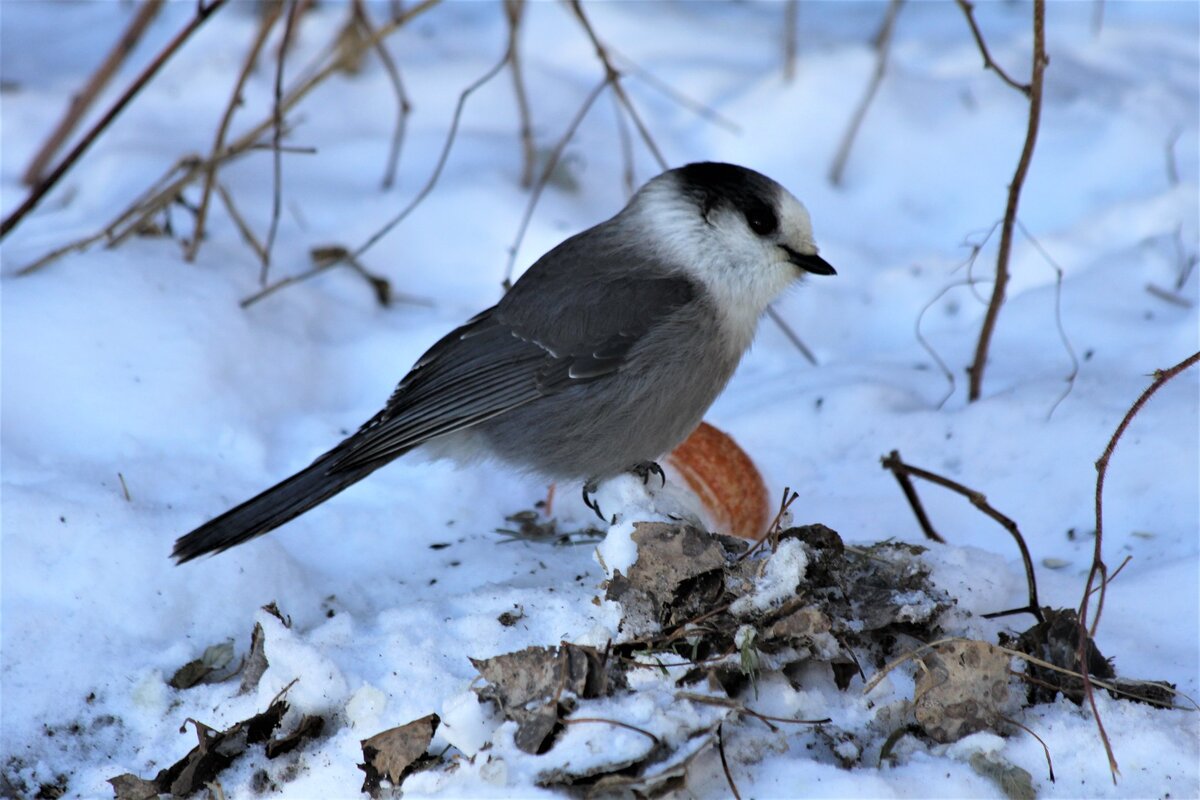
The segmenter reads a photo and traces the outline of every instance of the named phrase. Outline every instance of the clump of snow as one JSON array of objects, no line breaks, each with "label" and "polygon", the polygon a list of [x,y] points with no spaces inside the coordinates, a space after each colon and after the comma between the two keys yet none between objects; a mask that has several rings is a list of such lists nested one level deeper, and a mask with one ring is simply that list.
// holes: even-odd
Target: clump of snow
[{"label": "clump of snow", "polygon": [[493,705],[489,702],[481,702],[478,695],[472,691],[465,691],[450,697],[444,702],[440,714],[441,722],[437,735],[469,757],[474,756],[491,738],[497,727],[503,722],[503,718],[496,714]]},{"label": "clump of snow", "polygon": [[730,607],[733,614],[744,614],[753,609],[764,611],[795,595],[796,589],[803,579],[808,567],[808,555],[802,542],[797,539],[788,538],[781,541],[760,575],[755,580],[755,585],[752,592],[741,597]]}]

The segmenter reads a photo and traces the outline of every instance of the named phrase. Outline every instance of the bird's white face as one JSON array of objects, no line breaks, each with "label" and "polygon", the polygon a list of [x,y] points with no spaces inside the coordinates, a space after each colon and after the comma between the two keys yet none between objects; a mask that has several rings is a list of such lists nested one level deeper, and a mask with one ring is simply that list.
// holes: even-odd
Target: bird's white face
[{"label": "bird's white face", "polygon": [[783,187],[773,183],[760,208],[724,202],[715,203],[705,214],[693,197],[680,191],[677,182],[661,179],[671,177],[669,173],[644,187],[640,215],[646,228],[651,231],[662,256],[679,265],[707,288],[725,317],[727,329],[737,346],[747,347],[761,317],[769,305],[802,276],[809,258],[819,271],[823,268],[813,236],[810,216],[802,203]]}]

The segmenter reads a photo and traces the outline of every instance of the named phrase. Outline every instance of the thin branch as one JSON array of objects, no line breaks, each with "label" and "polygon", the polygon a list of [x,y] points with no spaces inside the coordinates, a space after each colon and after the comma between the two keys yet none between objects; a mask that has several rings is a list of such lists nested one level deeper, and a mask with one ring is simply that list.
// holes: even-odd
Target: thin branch
[{"label": "thin branch", "polygon": [[661,169],[666,170],[668,165],[624,89],[620,79],[622,74],[614,67],[604,44],[600,41],[584,11],[580,0],[566,0],[582,26],[605,70],[606,81],[611,83],[614,92],[634,123],[643,141],[654,157]]},{"label": "thin branch", "polygon": [[799,0],[787,0],[784,7],[783,54],[784,67],[783,74],[785,82],[789,83],[793,81],[795,76],[798,47],[798,33],[797,26],[799,6]]},{"label": "thin branch", "polygon": [[612,93],[615,125],[617,129],[619,146],[622,158],[622,181],[625,192],[626,200],[632,198],[636,191],[636,179],[634,157],[631,134],[625,116],[621,111],[618,98]]},{"label": "thin branch", "polygon": [[[946,540],[934,529],[913,484],[907,473],[885,459],[884,466],[890,470],[900,486],[926,538],[939,543],[945,544]],[[893,451],[888,458],[898,461],[899,457],[898,451]]]},{"label": "thin branch", "polygon": [[224,186],[218,181],[214,181],[214,187],[219,197],[242,237],[255,253],[261,261],[265,261],[267,257],[265,249],[237,209],[232,197]]},{"label": "thin branch", "polygon": [[984,60],[984,68],[994,70],[1003,81],[1013,88],[1023,93],[1027,98],[1031,97],[1032,88],[1031,84],[1024,84],[1016,81],[1009,76],[992,58],[979,28],[974,17],[974,4],[968,0],[957,0],[957,4],[962,9],[978,48]]},{"label": "thin branch", "polygon": [[[268,36],[282,10],[282,2],[272,2],[264,5],[265,12],[261,18],[259,27],[218,127],[210,157],[204,167],[204,185],[196,215],[192,238],[185,251],[184,257],[189,263],[194,260],[203,237],[212,192],[216,177],[217,157],[222,150],[233,115],[241,103],[243,89],[256,63]],[[265,251],[256,250],[265,263]]]},{"label": "thin branch", "polygon": [[896,19],[903,4],[903,0],[891,0],[887,8],[880,28],[875,37],[873,45],[876,52],[876,64],[865,93],[854,113],[834,159],[828,178],[832,185],[841,187],[843,174],[855,139],[869,107],[886,73],[887,60]]},{"label": "thin branch", "polygon": [[519,44],[521,26],[526,8],[526,0],[504,0],[503,6],[508,25],[509,36],[507,53],[520,122],[520,138],[522,149],[522,164],[520,184],[523,188],[529,188],[532,184],[536,155],[532,130],[531,115],[521,62]]},{"label": "thin branch", "polygon": [[981,330],[972,365],[967,368],[969,379],[968,400],[973,402],[981,396],[983,378],[991,340],[1000,309],[1004,302],[1009,273],[1009,261],[1020,193],[1031,161],[1040,122],[1044,70],[1048,62],[1045,50],[1045,0],[1034,0],[1033,13],[1033,51],[1028,123],[1025,141],[1012,182],[1010,183],[997,260],[995,281],[992,294]]},{"label": "thin branch", "polygon": [[[1040,621],[1044,621],[1038,597],[1034,568],[1031,557],[1023,537],[1014,521],[991,506],[984,495],[957,482],[932,472],[904,463],[901,459],[898,451],[894,450],[881,460],[882,466],[890,471],[900,480],[900,475],[912,475],[955,492],[968,499],[971,504],[1003,527],[1014,539],[1020,552],[1026,573],[1028,593],[1028,607],[1014,611],[1027,611]],[[913,509],[915,513],[919,505]]]},{"label": "thin branch", "polygon": [[41,180],[49,164],[123,62],[136,46],[151,23],[161,10],[164,0],[144,0],[121,37],[80,91],[72,97],[62,119],[30,162],[22,176],[22,182],[28,186],[34,186]]},{"label": "thin branch", "polygon": [[[1117,427],[1096,464],[1097,476],[1095,495],[1096,530],[1092,565],[1090,569],[1080,604],[1078,616],[1081,635],[1080,639],[1079,664],[1087,664],[1086,646],[1089,639],[1087,623],[1087,615],[1095,579],[1101,577],[1095,620],[1090,631],[1093,638],[1102,613],[1106,587],[1108,582],[1107,568],[1103,560],[1103,511],[1102,500],[1104,483],[1111,458],[1120,439],[1140,410],[1159,389],[1176,376],[1200,361],[1200,350],[1170,368],[1156,371],[1154,380],[1132,405]],[[1092,688],[1088,670],[1084,669],[1082,677],[1085,692],[1094,715],[1099,733],[1106,750],[1114,783],[1119,770],[1110,742],[1102,724]]]},{"label": "thin branch", "polygon": [[1055,410],[1069,395],[1073,389],[1080,369],[1080,364],[1073,347],[1065,330],[1062,317],[1062,290],[1065,271],[1051,256],[1043,246],[1028,230],[1018,218],[1017,225],[1020,231],[1030,242],[1055,272],[1056,276],[1054,297],[1055,301],[1055,322],[1060,340],[1069,357],[1071,364],[1071,369],[1065,380],[1067,385],[1064,391],[1055,401],[1047,414],[1047,421],[1051,418]]},{"label": "thin branch", "polygon": [[354,251],[353,255],[356,259],[362,255],[408,216],[428,195],[436,185],[445,166],[454,143],[466,103],[472,94],[495,77],[507,63],[507,53],[494,66],[460,93],[451,121],[450,127],[440,155],[431,176],[410,203]]},{"label": "thin branch", "polygon": [[351,263],[359,258],[407,217],[432,191],[441,175],[453,146],[466,102],[473,93],[497,75],[507,62],[507,54],[482,76],[460,93],[445,142],[433,172],[425,184],[411,201],[396,215],[373,234],[361,245],[353,251],[342,249],[338,255],[308,271],[294,276],[289,276],[265,287],[239,302],[242,307],[246,307],[287,286],[302,281],[342,263]]},{"label": "thin branch", "polygon": [[278,229],[282,206],[282,159],[281,142],[283,135],[283,82],[286,57],[298,17],[305,4],[303,0],[292,0],[292,5],[288,12],[277,55],[274,88],[274,100],[272,108],[272,196],[271,217],[263,249],[265,256],[262,261],[259,277],[260,286],[266,286],[271,254]]},{"label": "thin branch", "polygon": [[799,337],[782,316],[773,306],[768,306],[767,312],[772,321],[776,324],[792,344],[811,365],[817,366],[818,362],[815,356],[812,352]]},{"label": "thin branch", "polygon": [[785,486],[780,507],[772,521],[759,539],[736,559],[735,563],[739,563],[748,558],[763,546],[773,534],[777,532],[788,509],[798,498],[798,493]]},{"label": "thin branch", "polygon": [[387,74],[397,101],[396,120],[381,187],[386,191],[394,185],[401,150],[406,133],[407,119],[413,106],[406,91],[400,71],[390,53],[379,38],[374,36],[374,28],[363,0],[354,0],[354,20],[363,30],[368,39],[373,42],[373,47]]},{"label": "thin branch", "polygon": [[513,243],[509,249],[509,256],[501,286],[506,290],[511,287],[511,279],[518,250],[526,232],[536,205],[551,175],[558,164],[564,150],[600,94],[610,84],[606,77],[592,89],[551,152],[539,178],[535,184]]},{"label": "thin branch", "polygon": [[741,126],[723,115],[715,109],[681,92],[610,45],[606,47],[610,55],[621,61],[629,75],[637,78],[676,104],[705,120],[733,134],[739,135],[743,132]]},{"label": "thin branch", "polygon": [[[19,275],[28,274],[45,266],[67,252],[85,247],[103,238],[108,238],[107,247],[116,247],[132,234],[144,228],[150,218],[172,204],[184,189],[203,174],[205,163],[196,156],[186,156],[170,169],[166,175],[145,192],[97,235],[58,249],[19,271]],[[283,99],[284,111],[290,110],[319,85],[342,68],[342,61],[338,58],[327,58],[324,66],[314,70],[290,89]],[[259,147],[259,138],[273,126],[272,114],[254,126],[225,147],[216,160],[223,163],[236,159]],[[418,16],[438,5],[442,0],[420,0],[386,24],[379,27],[363,46],[373,46]]]},{"label": "thin branch", "polygon": [[208,18],[225,4],[227,0],[210,0],[206,3],[198,1],[195,15],[175,36],[127,88],[124,92],[63,159],[53,171],[39,182],[21,204],[0,223],[0,241],[4,238],[43,198],[125,108],[128,104]]}]

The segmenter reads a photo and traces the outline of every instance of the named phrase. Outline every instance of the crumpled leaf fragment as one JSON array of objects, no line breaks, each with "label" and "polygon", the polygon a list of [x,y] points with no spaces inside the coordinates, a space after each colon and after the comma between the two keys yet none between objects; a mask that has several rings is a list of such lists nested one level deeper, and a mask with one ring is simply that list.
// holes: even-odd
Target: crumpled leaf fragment
[{"label": "crumpled leaf fragment", "polygon": [[396,788],[413,771],[433,762],[435,758],[426,753],[440,720],[437,714],[431,714],[406,724],[383,731],[361,742],[364,760],[359,766],[366,774],[361,790],[376,798],[382,794],[384,780]]},{"label": "crumpled leaf fragment", "polygon": [[470,659],[487,684],[475,689],[481,699],[495,701],[506,718],[517,722],[516,744],[523,751],[534,754],[544,752],[550,744],[562,711],[559,705],[570,706],[562,701],[571,697],[590,698],[606,695],[610,688],[610,677],[604,654],[594,648],[565,643],[560,647],[532,647],[482,660]]},{"label": "crumpled leaf fragment", "polygon": [[207,647],[201,657],[188,662],[177,670],[168,681],[169,685],[177,689],[188,689],[203,681],[213,673],[227,667],[233,658],[234,652],[233,641],[229,641]]},{"label": "crumpled leaf fragment", "polygon": [[953,641],[930,648],[919,657],[921,666],[914,691],[914,710],[917,721],[928,736],[938,742],[949,743],[981,730],[998,730],[1009,698],[1009,656],[997,647],[983,641]]}]

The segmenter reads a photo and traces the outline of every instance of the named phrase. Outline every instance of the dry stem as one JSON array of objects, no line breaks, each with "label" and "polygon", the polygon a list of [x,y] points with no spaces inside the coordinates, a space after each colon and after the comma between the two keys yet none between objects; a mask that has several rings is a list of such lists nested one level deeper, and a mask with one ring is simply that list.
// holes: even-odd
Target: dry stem
[{"label": "dry stem", "polygon": [[[257,33],[236,82],[228,104],[218,127],[210,157],[204,165],[204,184],[199,205],[197,209],[192,238],[185,251],[184,258],[189,262],[194,260],[202,240],[212,193],[216,179],[217,156],[222,150],[233,115],[240,104],[243,89],[256,63],[270,31],[282,12],[282,1],[266,3]],[[265,250],[257,246],[256,251],[262,261],[266,259]]]},{"label": "dry stem", "polygon": [[108,110],[82,138],[54,170],[31,189],[30,193],[22,203],[0,223],[0,241],[41,201],[99,136],[116,118],[128,104],[203,23],[224,4],[227,0],[209,0],[208,4],[198,1],[195,15],[172,39],[134,80]]},{"label": "dry stem", "polygon": [[1033,17],[1033,46],[1032,69],[1029,95],[1029,114],[1025,141],[1012,182],[1009,187],[1007,204],[1002,226],[993,290],[981,330],[972,365],[967,368],[969,379],[968,399],[972,402],[979,399],[991,340],[1000,309],[1004,302],[1009,273],[1009,262],[1020,194],[1031,161],[1040,122],[1044,70],[1048,62],[1045,50],[1045,0],[1034,0]]},{"label": "dry stem", "polygon": [[849,126],[840,145],[829,174],[829,180],[835,186],[841,186],[844,171],[852,146],[869,107],[886,73],[887,60],[896,19],[904,0],[891,0],[886,11],[881,26],[874,39],[873,45],[876,52],[876,61],[875,68],[864,95],[854,113]]},{"label": "dry stem", "polygon": [[1028,592],[1028,607],[1008,610],[982,616],[988,618],[1022,612],[1031,613],[1040,623],[1044,621],[1038,598],[1034,569],[1030,553],[1017,525],[1014,521],[991,506],[984,495],[957,482],[926,470],[906,464],[901,459],[898,451],[894,450],[881,460],[882,466],[892,472],[901,486],[913,507],[914,512],[927,536],[941,542],[945,541],[933,529],[912,485],[906,481],[907,476],[911,475],[936,484],[955,492],[967,498],[974,506],[1005,528],[1014,539],[1020,552],[1026,573]]},{"label": "dry stem", "polygon": [[[1106,587],[1108,582],[1107,567],[1103,559],[1103,516],[1102,497],[1104,483],[1109,463],[1117,444],[1133,419],[1150,398],[1168,381],[1200,361],[1200,352],[1197,352],[1166,370],[1156,371],[1154,380],[1132,405],[1114,432],[1101,456],[1096,463],[1097,479],[1095,494],[1095,507],[1096,529],[1092,564],[1080,604],[1078,616],[1081,636],[1080,640],[1079,663],[1086,664],[1086,648],[1089,637],[1087,616],[1093,585],[1098,575],[1102,579],[1097,601],[1096,615],[1090,634],[1093,638],[1102,613]],[[1099,733],[1106,751],[1114,784],[1119,770],[1111,745],[1100,718],[1092,687],[1093,682],[1085,669],[1082,676],[1084,690],[1094,715]]]},{"label": "dry stem", "polygon": [[1009,76],[992,58],[979,28],[974,17],[974,4],[968,0],[956,0],[962,10],[970,27],[972,34],[984,60],[984,68],[994,70],[1005,83],[1029,97],[1031,96],[1032,88],[1031,84],[1023,84],[1016,81]]},{"label": "dry stem", "polygon": [[145,31],[163,7],[163,0],[144,0],[125,31],[101,64],[78,94],[73,95],[63,118],[32,159],[22,176],[22,182],[28,186],[33,186],[41,180],[50,162],[129,54],[137,45]]}]

